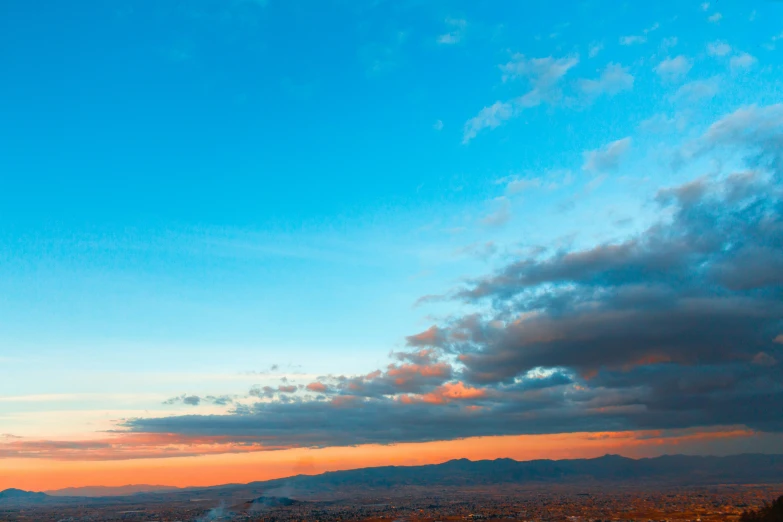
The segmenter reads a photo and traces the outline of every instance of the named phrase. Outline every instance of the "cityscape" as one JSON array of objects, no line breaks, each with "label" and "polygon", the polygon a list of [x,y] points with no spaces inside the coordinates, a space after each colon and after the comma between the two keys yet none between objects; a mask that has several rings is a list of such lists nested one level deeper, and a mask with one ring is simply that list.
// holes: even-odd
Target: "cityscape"
[{"label": "cityscape", "polygon": [[131,521],[190,521],[194,520],[269,521],[364,521],[389,522],[403,520],[413,522],[480,520],[591,522],[599,520],[647,522],[652,521],[723,521],[738,520],[743,512],[763,505],[779,493],[781,484],[750,486],[717,486],[705,488],[677,488],[649,491],[621,487],[609,489],[599,488],[582,491],[571,488],[499,488],[459,491],[446,488],[435,491],[407,491],[388,496],[367,495],[353,500],[328,500],[288,501],[289,505],[272,505],[268,502],[238,502],[232,505],[207,499],[192,499],[188,502],[135,504],[131,501],[101,506],[75,505],[32,508],[3,508],[0,514],[3,520],[70,521],[126,520]]}]

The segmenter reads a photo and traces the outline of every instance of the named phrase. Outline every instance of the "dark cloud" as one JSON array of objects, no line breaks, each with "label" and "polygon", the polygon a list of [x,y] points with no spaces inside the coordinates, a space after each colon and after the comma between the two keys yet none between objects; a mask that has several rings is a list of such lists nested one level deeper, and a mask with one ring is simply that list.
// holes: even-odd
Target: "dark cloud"
[{"label": "dark cloud", "polygon": [[253,437],[271,446],[319,446],[439,440],[484,435],[740,426],[763,432],[783,432],[783,382],[779,376],[783,355],[783,187],[779,154],[783,133],[783,106],[742,109],[719,121],[685,151],[692,157],[712,151],[738,152],[749,170],[720,178],[705,178],[658,191],[653,200],[662,219],[634,237],[581,250],[566,247],[551,254],[541,251],[519,258],[489,275],[470,281],[453,296],[482,311],[456,316],[407,339],[407,350],[391,353],[396,363],[363,376],[324,377],[289,395],[281,395],[282,389],[260,388],[253,395],[271,400],[236,407],[232,415],[192,415],[127,421],[126,428],[133,432],[174,433],[187,435]]},{"label": "dark cloud", "polygon": [[130,420],[125,424],[130,430],[154,433],[178,433],[188,435],[230,434],[236,436],[251,436],[277,444],[283,441],[288,447],[320,447],[375,443],[387,444],[406,441],[429,441],[473,436],[560,431],[594,431],[607,424],[606,419],[594,415],[592,420],[586,412],[548,411],[542,408],[538,415],[545,422],[533,422],[535,410],[543,407],[535,402],[500,404],[488,409],[470,409],[458,404],[405,403],[389,399],[376,399],[345,402],[296,401],[288,404],[273,402],[259,404],[231,415],[198,415]]},{"label": "dark cloud", "polygon": [[214,396],[210,395],[203,397],[195,395],[191,395],[183,394],[183,395],[171,398],[162,403],[166,405],[170,405],[179,403],[192,406],[198,406],[203,402],[216,405],[227,405],[233,403],[234,397],[228,395]]},{"label": "dark cloud", "polygon": [[[276,387],[255,385],[249,390],[248,395],[252,397],[265,398],[271,399],[277,397],[282,398],[284,394],[291,394],[296,392],[299,388],[293,384],[284,384]],[[288,379],[281,379],[282,382],[287,383]]]}]

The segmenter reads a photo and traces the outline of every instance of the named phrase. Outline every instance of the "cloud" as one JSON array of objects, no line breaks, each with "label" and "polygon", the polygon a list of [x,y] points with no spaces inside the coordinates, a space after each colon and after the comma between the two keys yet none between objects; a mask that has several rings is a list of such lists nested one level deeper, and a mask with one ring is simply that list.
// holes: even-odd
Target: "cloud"
[{"label": "cloud", "polygon": [[443,129],[444,125],[442,121],[443,120],[437,120],[433,125],[433,129],[437,130],[435,131],[440,131]]},{"label": "cloud", "polygon": [[[740,151],[744,169],[727,175],[700,178],[654,191],[649,202],[658,218],[646,228],[618,240],[518,254],[487,274],[466,281],[450,294],[454,304],[467,307],[406,338],[406,348],[391,354],[391,364],[363,375],[320,377],[293,395],[260,388],[255,402],[236,404],[230,412],[218,415],[197,414],[125,419],[119,423],[120,432],[101,440],[69,442],[10,440],[0,443],[0,456],[28,457],[86,455],[90,458],[130,458],[137,455],[165,456],[223,452],[444,440],[475,436],[547,433],[688,429],[739,426],[743,430],[783,434],[783,383],[780,379],[783,342],[783,105],[744,107],[716,120],[689,145],[691,157]],[[596,165],[611,169],[614,160],[596,160]],[[613,144],[598,150],[607,154]]]},{"label": "cloud", "polygon": [[48,459],[68,461],[102,461],[197,456],[202,455],[281,450],[286,447],[265,444],[256,437],[247,437],[234,435],[194,436],[166,433],[151,434],[145,433],[114,432],[103,438],[87,440],[33,440],[20,438],[16,440],[0,442],[0,458],[19,458]]},{"label": "cloud", "polygon": [[437,43],[444,45],[449,45],[459,43],[461,39],[460,33],[452,32],[451,33],[441,34],[437,39]]},{"label": "cloud", "polygon": [[368,76],[377,76],[382,75],[396,68],[401,61],[402,53],[404,46],[408,40],[408,34],[404,31],[399,31],[387,37],[385,42],[372,42],[360,48],[359,52],[360,58],[365,64],[366,72]]},{"label": "cloud", "polygon": [[778,41],[782,39],[783,39],[783,33],[780,33],[773,36],[768,43],[761,45],[768,50],[774,50],[776,47]]},{"label": "cloud", "polygon": [[598,79],[583,79],[579,81],[579,86],[582,92],[590,98],[594,98],[605,94],[611,96],[624,91],[628,91],[632,89],[634,84],[634,77],[629,73],[627,68],[615,63],[609,63],[603,71]]},{"label": "cloud", "polygon": [[717,95],[720,89],[720,78],[716,76],[708,79],[692,81],[683,85],[673,94],[671,99],[676,102],[693,103],[712,98]]},{"label": "cloud", "polygon": [[458,249],[453,253],[457,256],[467,256],[485,260],[488,259],[497,253],[499,247],[492,241],[486,241],[484,242],[477,242]]},{"label": "cloud", "polygon": [[661,48],[664,52],[674,47],[678,44],[678,38],[676,37],[668,37],[663,39],[662,40],[660,46]]},{"label": "cloud", "polygon": [[[393,354],[401,362],[361,377],[333,378],[328,399],[260,402],[227,415],[193,415],[127,420],[124,426],[133,433],[187,437],[226,436],[276,447],[308,447],[438,440],[485,435],[645,429],[672,429],[732,425],[768,432],[783,432],[783,385],[778,378],[783,346],[775,342],[783,325],[783,203],[778,173],[738,174],[715,180],[702,179],[658,191],[655,200],[665,218],[628,240],[544,256],[517,259],[492,274],[470,282],[457,296],[464,301],[490,304],[486,312],[457,316],[408,339],[413,351]],[[739,117],[719,126],[737,128]],[[726,143],[723,131],[714,139]]]},{"label": "cloud", "polygon": [[647,35],[654,31],[659,30],[657,29],[661,26],[657,22],[643,31],[641,35],[621,36],[620,39],[620,45],[637,45],[642,44],[647,42]]},{"label": "cloud", "polygon": [[764,352],[760,352],[754,356],[751,362],[756,365],[769,366],[774,366],[778,364],[778,362],[775,358]]},{"label": "cloud", "polygon": [[589,151],[585,153],[585,160],[583,165],[583,169],[591,172],[598,173],[615,170],[618,168],[621,160],[631,147],[632,141],[631,137],[628,137],[612,142],[600,149]]},{"label": "cloud", "polygon": [[708,17],[708,21],[712,23],[717,23],[721,21],[723,17],[723,15],[719,12],[717,12],[712,15]]},{"label": "cloud", "polygon": [[779,154],[779,148],[783,143],[783,104],[775,104],[761,107],[754,105],[741,108],[711,124],[697,143],[697,153],[702,153],[719,148],[736,147],[753,149],[753,157],[757,159],[765,156],[777,159]]},{"label": "cloud", "polygon": [[529,59],[523,55],[516,53],[509,62],[501,66],[502,78],[504,82],[523,80],[527,82],[531,88],[526,94],[508,101],[497,101],[493,105],[483,108],[478,115],[468,120],[464,125],[463,144],[467,143],[475,137],[481,131],[485,129],[493,129],[527,109],[546,103],[554,103],[562,97],[558,85],[568,71],[578,63],[578,58],[574,56],[556,59],[551,57]]},{"label": "cloud", "polygon": [[604,46],[605,45],[601,42],[595,42],[591,44],[590,45],[588,51],[588,57],[590,58],[594,58],[603,50]]},{"label": "cloud", "polygon": [[541,187],[543,183],[542,178],[538,177],[532,178],[516,179],[509,181],[506,187],[506,194],[511,195],[519,194],[528,190]]},{"label": "cloud", "polygon": [[504,225],[511,219],[511,202],[504,196],[502,196],[494,199],[493,203],[497,210],[495,210],[481,219],[481,223],[487,226],[496,227]]},{"label": "cloud", "polygon": [[508,196],[514,196],[535,189],[552,190],[556,190],[571,184],[573,180],[573,173],[568,169],[558,169],[547,172],[544,176],[530,176],[522,177],[513,175],[498,179],[496,183],[505,185],[505,194]]},{"label": "cloud", "polygon": [[[255,385],[249,390],[248,394],[250,397],[254,397],[272,399],[276,397],[281,398],[282,395],[296,393],[299,388],[295,385],[280,385],[276,387]],[[283,382],[287,382],[286,378]]]},{"label": "cloud", "polygon": [[431,392],[419,396],[403,395],[398,399],[405,404],[410,404],[420,402],[432,404],[445,404],[457,401],[473,401],[479,399],[483,399],[487,397],[487,391],[485,390],[470,386],[458,381],[454,383],[446,383],[438,387]]},{"label": "cloud", "polygon": [[681,132],[685,129],[688,122],[687,118],[681,114],[676,114],[670,117],[664,114],[657,114],[643,121],[639,125],[639,129],[644,132],[653,133],[662,133]]},{"label": "cloud", "polygon": [[672,58],[668,58],[660,62],[654,69],[654,70],[663,80],[671,82],[677,82],[683,79],[691,69],[693,65],[692,61],[683,55]]},{"label": "cloud", "polygon": [[733,72],[737,72],[746,70],[752,68],[757,63],[757,59],[753,56],[744,52],[735,56],[731,57],[730,62],[730,67]]},{"label": "cloud", "polygon": [[463,143],[467,143],[477,135],[481,130],[496,128],[515,114],[515,110],[513,104],[499,101],[492,105],[481,110],[478,115],[467,121],[464,127]]},{"label": "cloud", "polygon": [[702,180],[658,192],[658,204],[675,212],[673,221],[656,224],[638,237],[619,243],[558,255],[546,260],[520,260],[464,289],[463,298],[471,301],[491,299],[498,315],[442,327],[441,347],[460,353],[465,381],[485,386],[511,382],[521,374],[539,368],[567,368],[586,379],[593,388],[624,389],[628,400],[610,394],[600,399],[616,406],[644,406],[631,416],[643,423],[667,423],[665,415],[684,423],[711,422],[730,418],[761,429],[781,430],[783,425],[773,414],[748,410],[742,402],[759,400],[767,405],[783,397],[783,385],[771,383],[773,372],[754,368],[762,364],[776,366],[780,352],[771,341],[783,318],[783,223],[779,182],[744,173],[714,182]]},{"label": "cloud", "polygon": [[761,107],[753,105],[741,108],[713,123],[701,137],[686,144],[677,153],[678,157],[675,162],[680,163],[712,153],[716,153],[722,156],[741,156],[752,168],[750,174],[759,169],[773,168],[777,171],[783,163],[783,103]]},{"label": "cloud", "polygon": [[426,346],[435,346],[439,344],[439,338],[441,334],[440,330],[435,325],[427,330],[418,334],[406,337],[407,345],[415,347]]},{"label": "cloud", "polygon": [[191,395],[183,394],[183,395],[170,398],[162,403],[166,405],[181,404],[193,406],[199,406],[202,402],[221,406],[232,404],[235,397],[227,395],[214,396],[210,395],[203,397],[195,395]]},{"label": "cloud", "polygon": [[513,56],[512,60],[500,67],[503,74],[501,79],[505,82],[522,78],[528,80],[533,87],[541,91],[547,91],[557,84],[564,76],[572,68],[579,62],[578,57],[572,56],[561,58],[546,57],[542,58],[528,58],[522,54],[518,53]]},{"label": "cloud", "polygon": [[647,42],[647,35],[652,32],[659,28],[659,24],[655,22],[651,27],[644,29],[642,35],[633,35],[620,37],[619,42],[621,45],[626,46],[642,44]]},{"label": "cloud", "polygon": [[306,390],[313,392],[320,393],[324,393],[328,392],[328,387],[324,384],[318,381],[309,383],[306,387]]},{"label": "cloud", "polygon": [[629,36],[624,36],[620,38],[619,43],[624,46],[627,46],[639,44],[646,43],[647,39],[646,35],[633,35]]},{"label": "cloud", "polygon": [[442,45],[449,45],[456,44],[462,41],[467,24],[466,20],[462,19],[448,18],[445,21],[446,25],[449,26],[449,32],[442,34],[437,38],[437,42]]},{"label": "cloud", "polygon": [[716,41],[708,43],[707,48],[707,53],[711,56],[721,57],[729,54],[732,49],[730,45],[725,42],[721,41]]}]

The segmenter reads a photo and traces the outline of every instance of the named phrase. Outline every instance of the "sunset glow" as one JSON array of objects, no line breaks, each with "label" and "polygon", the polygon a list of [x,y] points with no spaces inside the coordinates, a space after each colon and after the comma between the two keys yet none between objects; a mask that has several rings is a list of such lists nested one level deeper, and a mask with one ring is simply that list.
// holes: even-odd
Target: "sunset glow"
[{"label": "sunset glow", "polygon": [[[526,436],[487,437],[425,443],[389,445],[364,445],[355,447],[314,449],[294,449],[275,451],[258,451],[249,446],[243,451],[222,446],[219,441],[182,441],[183,450],[210,452],[202,447],[210,446],[215,454],[189,457],[139,458],[128,460],[101,460],[97,454],[94,460],[73,460],[64,455],[51,459],[4,459],[4,473],[0,480],[0,488],[19,487],[35,490],[47,490],[71,486],[143,484],[162,484],[178,486],[202,486],[236,482],[248,482],[297,475],[373,466],[433,464],[461,458],[474,460],[509,458],[518,460],[592,458],[609,453],[635,457],[647,457],[670,453],[700,453],[709,448],[712,453],[720,454],[739,443],[750,449],[759,444],[780,443],[782,439],[765,440],[764,436],[745,429],[728,427],[720,430],[702,430],[584,433]],[[153,441],[133,441],[137,444],[153,443],[162,446],[166,437]]]}]

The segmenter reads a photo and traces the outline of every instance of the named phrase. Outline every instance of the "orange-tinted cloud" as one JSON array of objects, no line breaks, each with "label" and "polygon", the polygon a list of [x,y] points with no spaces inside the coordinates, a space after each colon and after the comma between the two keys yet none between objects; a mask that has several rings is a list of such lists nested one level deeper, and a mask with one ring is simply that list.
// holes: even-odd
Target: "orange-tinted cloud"
[{"label": "orange-tinted cloud", "polygon": [[406,395],[400,396],[400,401],[407,404],[417,402],[423,402],[431,404],[443,404],[460,400],[472,400],[484,398],[488,395],[485,390],[469,386],[461,382],[445,383],[429,393],[421,395]]},{"label": "orange-tinted cloud", "polygon": [[320,382],[315,381],[317,382],[312,382],[307,385],[306,388],[307,390],[318,393],[325,393],[327,390],[327,386]]},{"label": "orange-tinted cloud", "polygon": [[437,346],[442,340],[442,332],[437,326],[433,326],[423,332],[407,337],[406,339],[408,346]]},{"label": "orange-tinted cloud", "polygon": [[400,385],[417,377],[433,377],[446,379],[450,377],[453,368],[447,363],[441,362],[429,365],[413,364],[406,364],[397,366],[393,365],[389,366],[387,371],[387,375],[393,378],[396,383]]},{"label": "orange-tinted cloud", "polygon": [[0,443],[0,459],[17,458],[71,460],[116,460],[194,456],[214,454],[235,453],[282,450],[289,448],[260,440],[258,437],[196,436],[165,433],[115,433],[104,437],[84,440],[31,440],[23,438],[16,438]]}]

